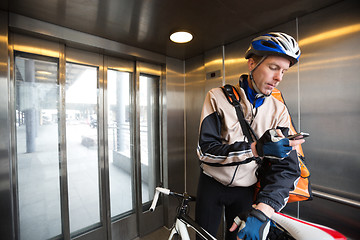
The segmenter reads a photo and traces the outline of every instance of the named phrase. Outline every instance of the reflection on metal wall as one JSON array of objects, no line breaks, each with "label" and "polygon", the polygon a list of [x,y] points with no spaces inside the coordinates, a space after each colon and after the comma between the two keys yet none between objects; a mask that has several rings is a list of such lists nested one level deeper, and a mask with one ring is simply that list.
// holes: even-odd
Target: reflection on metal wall
[{"label": "reflection on metal wall", "polygon": [[[300,46],[304,53],[300,64],[301,102],[301,121],[302,129],[310,132],[311,136],[304,145],[309,166],[312,173],[312,181],[314,189],[359,201],[360,197],[360,190],[358,186],[360,165],[358,153],[360,129],[358,125],[360,121],[360,100],[358,79],[360,74],[360,14],[360,5],[358,1],[344,1],[336,5],[300,19],[299,24]],[[335,229],[341,223],[340,219],[348,219],[346,226],[341,226],[345,234],[352,238],[359,239],[360,235],[358,231],[360,224],[360,210],[352,207],[341,207],[342,211],[334,211],[340,207],[340,203],[334,208],[327,202],[322,200],[323,204],[319,204],[320,200],[302,204],[300,209],[304,209],[303,217],[312,217],[305,214],[315,208],[319,208],[339,219],[323,219],[324,224],[331,224]]]},{"label": "reflection on metal wall", "polygon": [[249,46],[249,44],[251,40],[254,36],[235,42],[234,43],[230,44],[225,47],[225,80],[227,84],[230,84],[235,85],[238,83],[239,77],[242,73],[247,73],[248,70],[247,65],[247,61],[244,57],[245,53]]},{"label": "reflection on metal wall", "polygon": [[[311,136],[303,146],[312,175],[312,182],[315,189],[321,192],[325,192],[351,200],[360,201],[360,191],[358,187],[360,164],[357,152],[360,134],[358,124],[360,120],[359,106],[360,100],[358,79],[360,62],[360,27],[359,2],[349,0],[289,22],[268,31],[283,31],[299,38],[302,51],[300,63],[289,70],[279,88],[283,93],[297,129],[310,132]],[[188,171],[187,176],[187,186],[196,194],[196,186],[199,168],[196,157],[197,135],[199,124],[199,117],[206,92],[212,87],[221,86],[221,81],[207,85],[206,67],[211,63],[225,63],[225,83],[236,84],[240,74],[246,72],[247,68],[244,54],[252,37],[231,44],[225,47],[224,59],[214,59],[215,50],[204,53],[204,57],[200,56],[186,61],[186,121],[187,125],[186,134]],[[314,201],[300,203],[300,217],[312,221],[335,228],[351,238],[359,239],[358,229],[360,225],[359,208],[329,199],[325,200],[315,197]],[[286,211],[296,214],[298,205],[295,203],[287,205]],[[195,73],[194,69],[203,69]],[[342,209],[337,211],[332,209]]]},{"label": "reflection on metal wall", "polygon": [[[166,96],[164,96],[166,106],[163,106],[166,114],[163,128],[165,129],[164,136],[165,139],[163,149],[167,149],[167,153],[164,153],[164,186],[167,186],[174,191],[183,192],[185,188],[184,171],[185,173],[184,160],[184,153],[185,149],[184,144],[184,109],[185,105],[184,92],[184,66],[183,61],[171,58],[166,58]],[[176,214],[175,210],[177,205],[177,200],[171,198],[169,205],[170,205],[166,224],[169,228],[173,224],[173,220]]]},{"label": "reflection on metal wall", "polygon": [[185,107],[186,111],[185,115],[186,129],[186,176],[187,176],[186,183],[187,190],[189,194],[196,195],[197,183],[199,174],[199,170],[198,159],[196,155],[197,137],[201,111],[202,105],[204,101],[205,95],[205,70],[203,56],[199,56],[194,58],[193,58],[186,61],[186,65],[185,96]]},{"label": "reflection on metal wall", "polygon": [[8,82],[8,45],[7,41],[8,37],[8,31],[7,22],[8,16],[4,12],[0,11],[0,100],[3,104],[0,105],[0,136],[1,140],[0,145],[0,197],[1,201],[0,210],[2,216],[0,223],[0,236],[4,239],[12,239],[14,229],[12,223],[14,219],[11,213],[12,200],[10,196],[11,189],[10,172],[11,167],[10,164],[9,144],[10,140],[10,131],[8,122],[9,116],[8,108],[7,104],[9,83]]},{"label": "reflection on metal wall", "polygon": [[[304,53],[300,66],[301,74],[302,115],[301,120],[304,128],[313,135],[308,141],[306,148],[310,159],[316,159],[316,162],[309,162],[313,173],[313,183],[345,191],[360,194],[360,188],[356,187],[360,179],[358,172],[360,167],[358,159],[359,136],[360,130],[358,124],[360,120],[359,104],[360,100],[358,79],[360,74],[360,48],[359,44],[360,38],[360,23],[359,6],[342,3],[323,11],[301,19],[301,38],[300,45]],[[316,23],[314,19],[321,19],[324,21]]]}]

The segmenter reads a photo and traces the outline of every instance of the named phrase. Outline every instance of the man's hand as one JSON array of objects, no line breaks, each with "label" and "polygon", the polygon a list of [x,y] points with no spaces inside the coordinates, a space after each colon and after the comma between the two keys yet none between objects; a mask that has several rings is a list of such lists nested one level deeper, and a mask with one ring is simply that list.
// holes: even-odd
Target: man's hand
[{"label": "man's hand", "polygon": [[305,142],[306,141],[302,139],[298,140],[290,140],[284,137],[279,129],[275,130],[276,129],[268,129],[263,135],[256,143],[252,145],[252,149],[255,156],[274,158],[282,159],[288,156],[288,155],[296,146]]},{"label": "man's hand", "polygon": [[265,240],[268,234],[270,227],[270,219],[261,211],[257,209],[252,209],[249,215],[246,220],[246,222],[242,220],[238,217],[235,218],[232,226],[230,229],[231,232],[235,230],[240,225],[238,234],[237,235],[237,240],[243,239],[250,240]]}]

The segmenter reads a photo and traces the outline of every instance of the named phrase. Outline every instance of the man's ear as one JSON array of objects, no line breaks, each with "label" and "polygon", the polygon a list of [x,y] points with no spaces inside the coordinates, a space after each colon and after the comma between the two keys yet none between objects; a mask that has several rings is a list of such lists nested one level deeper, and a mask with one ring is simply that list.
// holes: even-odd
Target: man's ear
[{"label": "man's ear", "polygon": [[248,65],[249,71],[252,71],[255,67],[256,64],[255,63],[254,59],[250,58],[248,60]]}]

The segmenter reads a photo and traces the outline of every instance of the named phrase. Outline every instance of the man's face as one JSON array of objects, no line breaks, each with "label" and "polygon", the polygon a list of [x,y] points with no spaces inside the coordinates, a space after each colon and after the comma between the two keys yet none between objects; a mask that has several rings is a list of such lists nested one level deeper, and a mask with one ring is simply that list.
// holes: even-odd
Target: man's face
[{"label": "man's face", "polygon": [[[268,95],[274,90],[282,80],[284,74],[289,68],[291,62],[287,59],[282,57],[276,56],[268,56],[255,70],[253,73],[253,77],[257,87],[263,94]],[[249,66],[250,70],[256,66],[255,62],[250,58]]]}]

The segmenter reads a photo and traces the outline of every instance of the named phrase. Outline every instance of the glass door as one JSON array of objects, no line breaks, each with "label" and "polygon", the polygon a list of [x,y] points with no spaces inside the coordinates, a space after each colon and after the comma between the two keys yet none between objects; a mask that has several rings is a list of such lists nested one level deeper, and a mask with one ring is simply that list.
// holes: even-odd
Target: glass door
[{"label": "glass door", "polygon": [[136,71],[136,95],[137,117],[136,121],[137,127],[137,144],[139,147],[136,152],[137,156],[137,172],[139,176],[138,191],[138,206],[139,212],[140,236],[147,234],[158,227],[163,225],[163,208],[160,207],[154,212],[149,213],[149,208],[153,199],[156,186],[161,186],[161,152],[160,154],[161,143],[160,139],[161,133],[161,78],[162,74],[161,70],[161,66],[139,62],[137,62]]},{"label": "glass door", "polygon": [[108,153],[110,184],[110,195],[111,217],[114,218],[125,214],[134,212],[134,187],[133,180],[134,178],[133,157],[131,144],[132,140],[131,136],[133,129],[130,106],[130,87],[133,73],[120,71],[115,69],[108,69],[107,90],[107,110],[107,121]]},{"label": "glass door", "polygon": [[15,70],[15,87],[16,149],[17,189],[18,207],[19,239],[30,240],[53,238],[62,234],[60,187],[59,158],[59,139],[58,135],[59,127],[59,123],[58,119],[59,115],[58,106],[59,99],[58,68],[58,60],[53,58],[21,53],[16,53],[14,58],[15,62],[14,66]]},{"label": "glass door", "polygon": [[91,53],[70,48],[66,48],[65,80],[64,84],[65,126],[65,133],[67,173],[67,186],[69,221],[69,229],[71,237],[76,237],[85,233],[89,236],[96,236],[106,239],[108,234],[107,227],[107,213],[106,194],[108,186],[106,183],[106,175],[104,170],[103,117],[103,66],[103,55]]},{"label": "glass door", "polygon": [[161,185],[161,67],[156,65],[128,61],[70,48],[64,45],[15,34],[12,37],[13,65],[12,92],[12,114],[15,122],[12,127],[12,145],[14,161],[12,176],[16,206],[16,239],[32,240],[43,239],[132,239],[150,232],[163,225],[163,207],[159,206],[155,212],[149,214],[148,209],[153,198],[155,187]]},{"label": "glass door", "polygon": [[134,151],[137,147],[134,142],[135,137],[134,84],[134,62],[119,59],[106,56],[104,60],[105,67],[104,70],[106,77],[104,101],[105,109],[104,121],[106,130],[104,137],[106,146],[105,151],[105,163],[108,170],[109,178],[109,195],[110,215],[109,220],[111,223],[111,235],[112,239],[132,239],[138,236],[138,232],[136,211],[136,193],[135,156]]},{"label": "glass door", "polygon": [[99,145],[98,130],[98,67],[84,65],[68,62],[66,64],[65,102],[66,110],[66,140],[67,158],[68,184],[70,223],[70,231],[73,236],[81,230],[90,226],[100,226],[101,221],[100,216],[100,195],[99,172],[99,154],[98,149]]},{"label": "glass door", "polygon": [[139,92],[140,124],[140,150],[141,172],[141,181],[142,197],[143,211],[146,211],[149,207],[149,205],[153,199],[156,186],[160,184],[160,169],[159,132],[160,125],[159,118],[159,96],[160,76],[149,75],[141,73],[139,80]]}]

